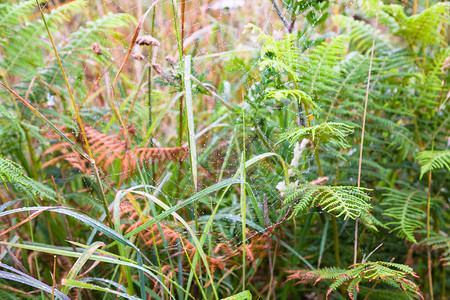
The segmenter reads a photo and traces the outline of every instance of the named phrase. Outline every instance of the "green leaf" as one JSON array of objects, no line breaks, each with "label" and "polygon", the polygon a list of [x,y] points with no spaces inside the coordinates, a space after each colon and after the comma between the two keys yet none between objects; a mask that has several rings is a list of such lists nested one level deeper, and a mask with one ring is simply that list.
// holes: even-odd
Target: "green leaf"
[{"label": "green leaf", "polygon": [[291,147],[298,141],[305,138],[311,141],[316,145],[325,142],[330,141],[335,143],[342,148],[350,147],[345,137],[353,132],[353,126],[342,123],[337,123],[329,122],[327,123],[322,123],[322,124],[309,127],[303,127],[291,130],[287,132],[280,135],[280,140],[276,143],[278,144],[286,140],[290,140]]},{"label": "green leaf", "polygon": [[[44,283],[39,281],[32,277],[26,274],[7,265],[0,262],[0,267],[11,271],[14,273],[4,271],[0,271],[0,278],[15,281],[19,283],[34,287],[46,292],[52,295],[53,288]],[[70,300],[70,298],[56,289],[54,289],[54,294],[57,299]]]},{"label": "green leaf", "polygon": [[68,286],[82,288],[100,291],[111,293],[117,296],[132,300],[137,300],[142,299],[137,297],[128,295],[129,294],[119,292],[115,290],[110,289],[91,284],[86,282],[73,280],[71,279],[63,279],[62,283],[66,286]]},{"label": "green leaf", "polygon": [[427,196],[421,191],[401,191],[392,189],[388,189],[389,193],[383,194],[384,198],[382,204],[386,209],[383,215],[393,219],[394,220],[385,224],[387,226],[394,226],[390,231],[398,231],[398,237],[405,238],[412,242],[417,243],[413,233],[418,229],[424,227],[424,223],[422,221],[425,216],[425,212],[420,208],[426,206],[427,200]]},{"label": "green leaf", "polygon": [[244,291],[239,293],[232,296],[226,298],[222,298],[222,300],[250,300],[252,299],[252,295],[251,295],[250,291],[246,290]]},{"label": "green leaf", "polygon": [[371,190],[369,189],[350,186],[324,186],[305,183],[286,188],[286,197],[284,202],[286,206],[293,205],[293,208],[291,217],[296,216],[297,214],[315,206],[319,206],[324,210],[338,217],[354,219],[359,218],[370,228],[375,229],[375,223],[370,213],[371,205],[369,204],[370,198],[366,192]]},{"label": "green leaf", "polygon": [[[72,267],[64,280],[67,282],[75,278],[81,270],[82,268],[89,259],[99,247],[105,246],[106,245],[102,242],[95,242],[87,248],[85,250]],[[69,293],[69,289],[67,285],[65,285],[62,289],[61,291],[65,294]]]},{"label": "green leaf", "polygon": [[450,150],[444,150],[442,151],[422,151],[417,154],[417,159],[421,167],[421,171],[420,178],[422,178],[425,173],[441,168],[444,168],[450,171]]},{"label": "green leaf", "polygon": [[6,183],[9,182],[13,184],[18,189],[25,193],[33,194],[31,195],[36,196],[40,196],[44,198],[52,200],[56,200],[56,192],[51,189],[45,185],[28,177],[25,174],[24,176],[22,167],[12,161],[7,159],[0,155],[0,182],[3,181],[6,188]]}]

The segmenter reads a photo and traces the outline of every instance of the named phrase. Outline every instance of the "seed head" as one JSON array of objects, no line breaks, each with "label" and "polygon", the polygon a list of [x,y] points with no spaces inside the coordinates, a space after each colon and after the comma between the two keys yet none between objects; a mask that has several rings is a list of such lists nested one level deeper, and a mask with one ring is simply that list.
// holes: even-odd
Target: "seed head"
[{"label": "seed head", "polygon": [[141,45],[146,45],[159,46],[160,44],[160,42],[154,38],[149,35],[144,35],[146,36],[139,36],[136,40],[136,44]]},{"label": "seed head", "polygon": [[166,60],[173,68],[176,64],[176,59],[170,56],[166,56],[168,57],[165,57]]},{"label": "seed head", "polygon": [[102,55],[102,52],[101,48],[99,44],[95,42],[95,43],[92,44],[92,48],[93,52],[97,55]]},{"label": "seed head", "polygon": [[141,61],[145,59],[145,56],[143,54],[139,53],[133,53],[132,56],[132,58],[138,61]]},{"label": "seed head", "polygon": [[163,69],[160,64],[153,64],[152,66],[155,71],[159,74],[162,74],[163,73]]}]

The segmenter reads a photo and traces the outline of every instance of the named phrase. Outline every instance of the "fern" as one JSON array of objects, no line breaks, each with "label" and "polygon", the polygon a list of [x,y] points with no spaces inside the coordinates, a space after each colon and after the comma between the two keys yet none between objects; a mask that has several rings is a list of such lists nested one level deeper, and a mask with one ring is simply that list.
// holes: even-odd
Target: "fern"
[{"label": "fern", "polygon": [[[54,59],[49,62],[44,61],[47,52],[52,50],[48,43],[42,43],[42,39],[48,39],[43,22],[40,18],[32,15],[33,11],[23,8],[20,13],[6,13],[3,17],[0,11],[0,22],[5,19],[5,23],[0,23],[0,48],[4,53],[0,65],[0,76],[6,76],[10,74],[19,76],[24,80],[15,87],[20,92],[28,89],[32,80],[36,76],[49,85],[55,88],[61,95],[64,108],[66,108],[65,101],[68,95],[57,61]],[[88,22],[73,33],[65,37],[63,42],[55,41],[61,45],[58,50],[62,62],[67,73],[78,79],[84,78],[86,57],[92,58],[91,62],[104,63],[112,59],[106,47],[111,44],[108,35],[120,40],[121,33],[116,30],[120,27],[127,27],[133,18],[126,14],[109,14],[92,22]],[[64,22],[68,21],[77,13],[85,10],[87,4],[86,0],[77,0],[67,2],[56,7],[44,15],[52,33],[58,32]],[[37,81],[31,86],[29,97],[30,101],[40,101],[49,91],[53,94],[54,90],[50,91],[48,86]],[[86,94],[86,84],[81,80],[75,80],[72,84],[75,93]],[[91,50],[91,46],[94,42],[99,43],[103,48],[103,55],[97,55]],[[18,5],[6,4],[6,12],[15,10]],[[26,1],[29,7],[33,8],[37,4],[33,1]],[[25,22],[21,19],[30,20]],[[73,53],[73,49],[78,51]]]},{"label": "fern", "polygon": [[16,4],[4,3],[0,4],[0,36],[7,33],[4,30],[9,27],[17,25],[23,22],[23,16],[26,16],[32,13],[36,4],[35,0],[30,0],[26,1],[21,1]]},{"label": "fern", "polygon": [[[373,38],[375,31],[374,27],[362,21],[359,21],[347,16],[339,15],[335,15],[332,20],[335,24],[341,27],[350,27],[351,30],[349,35],[351,43],[355,49],[362,53],[367,52],[372,46]],[[375,43],[375,52],[383,51],[381,52],[387,52],[392,50],[392,46],[388,38],[377,29],[377,33]]]},{"label": "fern", "polygon": [[337,83],[339,76],[339,70],[336,68],[345,56],[349,40],[348,36],[343,35],[343,36],[334,37],[329,43],[324,43],[312,49],[299,63],[299,68],[302,73],[300,77],[302,89],[308,92],[309,95],[316,95],[328,92],[333,91]]},{"label": "fern", "polygon": [[14,187],[23,192],[30,195],[35,196],[39,196],[46,199],[52,200],[56,200],[56,193],[45,185],[30,178],[24,175],[21,167],[15,163],[7,159],[0,155],[0,179],[4,184],[6,188],[6,182],[12,183]]},{"label": "fern", "polygon": [[299,90],[272,90],[267,92],[266,97],[267,98],[273,98],[278,101],[291,97],[297,100],[299,103],[302,102],[306,103],[309,107],[313,108],[316,106],[315,105],[310,96],[304,92]]},{"label": "fern", "polygon": [[442,73],[442,67],[446,58],[450,56],[450,47],[447,47],[436,52],[434,57],[428,62],[424,71],[417,74],[417,83],[414,83],[414,87],[418,92],[417,97],[421,104],[426,105],[430,110],[434,110],[441,104],[441,98],[446,96],[446,91],[450,90],[450,82],[445,80],[445,74]]},{"label": "fern", "polygon": [[372,262],[360,263],[350,266],[349,269],[342,269],[333,267],[310,271],[297,270],[295,271],[288,271],[291,275],[288,276],[288,280],[297,280],[301,283],[307,283],[313,281],[316,283],[323,280],[332,280],[333,282],[330,286],[327,292],[327,297],[343,285],[347,283],[347,291],[350,298],[353,299],[355,289],[359,292],[359,285],[366,282],[379,281],[402,290],[405,295],[412,299],[418,296],[423,299],[421,292],[415,283],[407,278],[408,276],[417,277],[411,268],[405,265],[388,262],[376,261],[378,262]]},{"label": "fern", "polygon": [[[440,23],[449,24],[449,18],[448,14],[450,7],[449,3],[437,3],[420,13],[400,20],[399,29],[395,34],[405,37],[408,40],[414,42],[421,42],[434,45],[445,44],[445,40],[444,35],[436,29]],[[444,26],[441,30],[445,30]]]},{"label": "fern", "polygon": [[393,219],[394,220],[385,224],[387,226],[393,226],[392,231],[398,231],[398,237],[405,238],[412,242],[417,243],[414,234],[415,230],[423,228],[424,225],[422,221],[425,216],[425,214],[421,208],[427,205],[427,196],[420,191],[400,191],[392,189],[388,189],[389,193],[383,194],[384,198],[382,205],[387,208],[383,215]]},{"label": "fern", "polygon": [[[0,43],[5,53],[4,60],[0,61],[0,65],[4,70],[4,75],[10,74],[18,75],[25,78],[30,78],[36,74],[36,69],[44,64],[44,54],[41,48],[43,44],[41,41],[45,33],[43,21],[39,20],[22,24],[20,18],[28,16],[24,13],[33,13],[25,9],[19,13],[8,14],[8,18],[4,17],[11,23],[2,23],[0,20],[0,28],[5,27],[4,39],[0,39]],[[76,0],[64,4],[51,11],[51,13],[46,15],[46,19],[51,29],[56,30],[63,22],[67,20],[69,16],[81,11],[86,5],[85,0]],[[26,1],[28,7],[32,4],[33,9],[37,2],[33,1]],[[50,48],[47,44],[46,48],[49,50]]]},{"label": "fern", "polygon": [[[445,43],[445,33],[441,34],[437,29],[440,23],[449,24],[448,13],[450,8],[450,4],[440,2],[430,7],[415,15],[407,16],[402,6],[393,4],[387,5],[381,3],[381,9],[379,13],[379,18],[380,24],[386,25],[389,27],[393,34],[404,37],[409,43],[413,44],[417,42],[421,42],[434,45],[437,45]],[[376,13],[377,1],[371,0],[365,0],[362,7],[369,16],[375,16]]]},{"label": "fern", "polygon": [[[106,135],[84,123],[84,127],[87,140],[92,150],[96,164],[106,172],[109,167],[114,166],[115,161],[120,160],[120,166],[121,176],[126,179],[137,170],[137,164],[143,165],[148,165],[156,159],[163,161],[182,161],[186,158],[188,150],[186,147],[166,148],[138,148],[121,139],[119,135]],[[63,152],[59,155],[43,164],[43,168],[53,165],[61,161],[66,161],[71,165],[84,173],[88,174],[92,172],[90,163],[74,150],[68,142],[58,142],[50,146],[42,155],[52,154],[56,152]],[[77,139],[71,132],[66,135],[73,140]],[[130,136],[134,135],[134,128],[130,128],[128,133]],[[50,135],[47,138],[55,138],[58,136]],[[135,158],[139,159],[136,162]]]},{"label": "fern", "polygon": [[297,78],[296,70],[296,66],[300,57],[298,48],[295,47],[294,35],[290,34],[285,35],[282,41],[277,41],[270,36],[266,34],[258,27],[252,24],[248,24],[245,28],[244,32],[248,30],[259,33],[257,41],[263,42],[261,50],[261,58],[259,64],[262,69],[267,67],[274,68],[279,71],[285,71],[293,78]]},{"label": "fern", "polygon": [[370,198],[366,193],[369,189],[346,186],[323,186],[307,183],[287,188],[285,192],[286,196],[284,204],[288,206],[293,205],[292,213],[292,217],[314,206],[319,206],[324,210],[338,217],[348,218],[352,219],[361,218],[369,228],[376,229],[374,221],[370,216]]},{"label": "fern", "polygon": [[420,178],[422,178],[425,173],[441,168],[444,168],[450,171],[450,150],[445,150],[441,151],[423,151],[417,154],[417,162],[421,165]]},{"label": "fern", "polygon": [[322,124],[309,127],[303,127],[289,131],[281,135],[278,144],[286,140],[291,140],[291,146],[301,139],[306,138],[312,141],[316,145],[325,142],[330,142],[336,143],[339,147],[343,148],[347,148],[349,145],[346,140],[346,137],[353,132],[354,127],[343,123],[333,123],[331,122],[327,123],[322,123]]},{"label": "fern", "polygon": [[446,266],[450,265],[450,237],[447,235],[442,235],[434,234],[433,236],[424,240],[423,242],[429,245],[431,245],[433,250],[443,251],[442,252],[440,260],[443,264],[445,266]]}]

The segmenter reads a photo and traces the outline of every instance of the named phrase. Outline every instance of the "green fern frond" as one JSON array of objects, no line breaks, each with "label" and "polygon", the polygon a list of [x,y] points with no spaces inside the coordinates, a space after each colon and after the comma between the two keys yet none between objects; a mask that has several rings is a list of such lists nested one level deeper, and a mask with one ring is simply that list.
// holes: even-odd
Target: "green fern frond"
[{"label": "green fern frond", "polygon": [[392,189],[388,189],[389,193],[383,194],[384,199],[382,205],[388,208],[383,215],[391,218],[394,220],[387,223],[386,226],[392,226],[391,231],[398,231],[397,235],[402,238],[405,238],[412,242],[417,243],[413,233],[417,230],[424,227],[424,223],[422,221],[425,216],[424,212],[421,208],[427,205],[427,196],[421,191],[401,191]]},{"label": "green fern frond", "polygon": [[[366,23],[366,22],[355,20],[354,18],[341,15],[337,15],[332,18],[332,20],[335,24],[341,27],[350,27],[351,30],[349,35],[351,43],[352,48],[362,53],[367,52],[372,46],[375,29],[372,25]],[[390,43],[388,38],[378,30],[377,31],[375,43],[375,51],[378,52],[378,51],[387,52],[392,49],[391,43]]]},{"label": "green fern frond", "polygon": [[[59,51],[60,57],[65,69],[66,73],[78,76],[79,80],[74,80],[72,84],[74,91],[84,96],[88,87],[82,79],[85,75],[85,66],[80,59],[82,57],[89,57],[99,65],[103,65],[111,61],[111,56],[106,47],[112,44],[108,37],[112,36],[120,40],[121,34],[116,28],[126,28],[130,23],[134,21],[132,17],[126,14],[112,14],[110,13],[92,22],[88,22],[82,27],[68,37],[68,43],[64,44]],[[64,80],[61,74],[60,67],[54,59],[51,63],[37,69],[38,76],[44,81],[50,83],[54,86],[61,87],[59,90],[64,104],[64,99],[68,99],[67,89],[63,88],[64,84]],[[30,94],[30,99],[40,99],[49,92],[48,87],[39,84],[35,84]],[[102,48],[103,55],[97,55],[91,50],[91,46],[94,42],[98,43]],[[75,49],[82,49],[74,53],[71,51]],[[34,68],[32,72],[37,72]]]},{"label": "green fern frond", "polygon": [[422,151],[417,154],[417,160],[421,167],[421,171],[420,178],[422,178],[425,173],[441,168],[444,168],[450,171],[450,150],[444,150],[442,151]]},{"label": "green fern frond", "polygon": [[[407,16],[404,10],[404,6],[393,4],[388,5],[381,3],[381,7],[378,18],[379,19],[379,23],[387,26],[393,34],[404,37],[409,43],[421,42],[429,44],[436,45],[444,43],[446,34],[442,34],[437,30],[440,23],[447,24],[449,23],[448,14],[450,8],[450,4],[440,2],[415,15]],[[377,1],[371,0],[365,0],[363,3],[362,8],[368,16],[373,17],[376,15]]]},{"label": "green fern frond", "polygon": [[27,1],[19,1],[17,4],[5,3],[0,4],[0,37],[7,32],[3,30],[9,27],[17,25],[24,21],[23,17],[28,15],[32,13],[37,3],[33,0],[29,0]]},{"label": "green fern frond", "polygon": [[309,95],[317,94],[317,95],[327,91],[332,92],[337,83],[339,77],[338,64],[344,59],[347,49],[349,40],[348,36],[343,35],[335,37],[328,43],[324,43],[310,50],[308,54],[302,60],[298,62],[299,68],[302,73],[300,77],[302,89],[308,92]]},{"label": "green fern frond", "polygon": [[423,242],[431,246],[433,250],[437,250],[442,252],[441,254],[440,261],[444,264],[442,265],[446,266],[450,265],[450,237],[436,234],[433,236],[424,240]]},{"label": "green fern frond", "polygon": [[366,225],[376,230],[371,218],[369,218],[371,206],[370,199],[366,192],[371,189],[360,188],[349,186],[323,186],[306,183],[288,188],[285,192],[286,196],[284,204],[289,205],[293,204],[292,216],[296,216],[297,214],[306,210],[314,206],[319,206],[324,210],[338,217],[354,219],[362,217],[363,221],[367,221]]},{"label": "green fern frond", "polygon": [[333,142],[342,148],[346,148],[350,145],[347,142],[346,137],[353,132],[354,127],[343,123],[326,122],[328,123],[322,123],[322,124],[309,127],[303,127],[289,131],[280,135],[280,139],[277,144],[282,142],[286,140],[290,140],[291,146],[295,144],[298,140],[305,138],[310,140],[316,145],[317,145],[323,142]]},{"label": "green fern frond", "polygon": [[407,15],[405,14],[403,6],[396,4],[391,4],[389,5],[382,5],[380,13],[380,18],[379,23],[385,25],[389,26],[389,27],[392,31],[396,31],[399,29],[399,25],[407,19]]},{"label": "green fern frond", "polygon": [[[26,78],[30,78],[36,74],[36,69],[42,66],[44,53],[40,47],[45,46],[50,49],[49,45],[41,43],[41,39],[46,36],[44,24],[42,20],[35,20],[32,22],[25,22],[21,24],[22,20],[27,18],[34,12],[24,9],[20,13],[8,14],[8,19],[14,17],[18,19],[8,24],[4,24],[5,27],[3,35],[3,39],[0,39],[0,44],[5,52],[4,60],[0,61],[0,67],[4,69],[3,75],[11,73]],[[62,23],[69,20],[74,14],[83,10],[86,6],[86,0],[78,0],[65,3],[52,10],[49,14],[45,14],[46,19],[48,24],[52,30],[57,30]],[[33,8],[36,4],[35,0],[30,2]],[[14,8],[16,5],[7,4]]]},{"label": "green fern frond", "polygon": [[[18,134],[20,140],[24,140],[25,138],[25,133],[21,127],[20,124],[20,120],[14,117],[8,109],[6,105],[1,105],[0,108],[0,124],[2,125],[0,128],[0,137],[2,137],[9,134],[13,132],[14,133]],[[6,142],[6,140],[2,138],[2,142]],[[4,122],[1,122],[3,118]]]},{"label": "green fern frond", "polygon": [[[130,26],[130,23],[134,23],[135,19],[131,15],[123,13],[109,13],[104,16],[94,21],[87,22],[84,26],[70,35],[70,42],[61,51],[68,51],[82,47],[89,46],[94,42],[98,42],[100,45],[109,44],[108,40],[108,36],[120,37],[122,35],[117,30],[117,28],[126,28]],[[93,53],[89,48],[86,53]],[[94,57],[98,56],[92,55]]]},{"label": "green fern frond", "polygon": [[312,100],[310,96],[304,92],[300,90],[295,89],[293,90],[288,90],[282,89],[284,90],[271,90],[267,92],[266,97],[267,98],[272,98],[278,101],[279,101],[290,98],[291,97],[298,101],[300,103],[302,102],[307,104],[309,108],[315,108],[315,104]]},{"label": "green fern frond", "polygon": [[[417,82],[413,83],[414,88],[418,91],[417,96],[420,102],[429,107],[429,109],[434,111],[441,101],[441,96],[445,97],[447,92],[450,88],[450,82],[446,81],[443,73],[442,75],[442,69],[445,59],[450,56],[450,47],[449,47],[438,50],[432,58],[428,60],[425,70],[421,73],[417,74]],[[444,95],[440,94],[444,93]]]},{"label": "green fern frond", "polygon": [[22,192],[35,196],[39,196],[47,199],[52,200],[56,199],[56,193],[45,185],[30,178],[24,175],[21,167],[17,164],[7,159],[0,155],[0,181],[2,181],[6,187],[7,182],[12,183],[14,187],[15,187]]},{"label": "green fern frond", "polygon": [[[439,23],[448,24],[449,22],[449,17],[448,13],[450,8],[450,4],[441,2],[432,6],[420,13],[407,18],[400,23],[399,29],[396,33],[397,35],[404,36],[407,40],[416,42],[418,41],[429,44],[435,45],[444,44],[446,34],[443,35],[438,29]],[[444,26],[441,30],[445,30]]]},{"label": "green fern frond", "polygon": [[349,269],[333,268],[326,268],[310,271],[288,271],[292,274],[288,278],[288,280],[298,280],[302,283],[314,281],[316,283],[323,280],[332,280],[333,282],[330,286],[327,292],[327,297],[343,285],[347,283],[347,291],[350,298],[353,299],[355,289],[359,291],[359,284],[368,282],[379,281],[400,289],[408,298],[413,299],[417,297],[423,298],[420,290],[415,283],[407,278],[408,276],[417,277],[412,268],[405,265],[388,262],[376,261],[378,262],[369,262],[356,264],[349,267]]},{"label": "green fern frond", "polygon": [[74,1],[69,1],[51,10],[46,16],[46,21],[49,26],[57,26],[65,21],[70,22],[71,20],[71,16],[78,12],[82,11],[82,10],[86,9],[87,4],[87,0],[76,0]]},{"label": "green fern frond", "polygon": [[297,78],[295,66],[297,65],[299,57],[299,49],[295,47],[294,34],[285,34],[282,40],[278,41],[269,35],[265,34],[260,28],[252,24],[248,24],[245,28],[244,33],[248,30],[259,33],[257,41],[262,43],[260,56],[261,56],[259,64],[261,68],[273,68],[279,71],[284,71],[294,78]]}]

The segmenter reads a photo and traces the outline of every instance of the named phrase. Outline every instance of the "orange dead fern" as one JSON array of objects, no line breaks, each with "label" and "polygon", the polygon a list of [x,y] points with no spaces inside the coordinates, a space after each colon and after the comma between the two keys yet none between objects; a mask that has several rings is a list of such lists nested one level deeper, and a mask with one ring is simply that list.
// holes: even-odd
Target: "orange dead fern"
[{"label": "orange dead fern", "polygon": [[[190,268],[189,262],[185,256],[188,255],[191,262],[197,249],[190,241],[181,234],[160,221],[159,225],[161,232],[158,228],[158,224],[154,224],[139,234],[140,237],[143,241],[145,246],[161,245],[166,242],[170,256],[182,255],[183,263],[183,272],[188,272]],[[131,225],[127,224],[122,224],[121,227],[122,232],[126,233],[130,232],[140,226],[144,223],[152,219],[150,216],[139,216],[132,204],[126,202],[121,204],[120,211],[121,220],[127,219],[132,220]],[[225,270],[225,265],[230,259],[230,257],[226,255],[214,257],[210,256],[206,256],[211,274],[213,274],[217,270]],[[163,272],[168,278],[172,278],[179,271],[178,268],[171,268],[170,265],[163,265]],[[155,292],[160,289],[160,285],[154,281],[154,290]],[[179,252],[178,244],[181,244],[183,248],[182,252]]]},{"label": "orange dead fern", "polygon": [[[87,140],[92,150],[96,164],[106,173],[107,169],[118,159],[120,160],[121,181],[126,179],[135,172],[137,167],[136,158],[141,165],[147,165],[152,161],[156,159],[160,161],[182,161],[186,158],[188,151],[188,147],[164,148],[136,148],[132,149],[127,141],[122,139],[120,133],[116,135],[106,135],[93,128],[88,125],[84,125]],[[55,144],[50,147],[44,152],[44,156],[51,153],[57,152],[61,152],[62,154],[50,160],[43,164],[43,168],[47,167],[61,161],[66,161],[71,165],[84,173],[90,173],[92,170],[88,162],[79,155],[68,143],[63,141]],[[60,128],[61,131],[65,131],[68,137],[81,143],[83,142],[79,137],[68,131],[67,128]],[[128,132],[131,138],[135,133],[134,127],[129,127]],[[58,138],[55,136],[47,136],[50,138]]]},{"label": "orange dead fern", "polygon": [[[189,260],[192,261],[197,250],[196,246],[185,237],[178,230],[163,222],[159,222],[152,225],[145,230],[138,233],[144,245],[150,247],[156,245],[160,246],[166,243],[168,252],[171,257],[182,255],[183,272],[189,272],[190,267]],[[209,232],[214,235],[218,235],[220,239],[228,241],[224,243],[217,243],[210,256],[206,256],[211,274],[214,274],[216,270],[225,271],[229,276],[232,272],[228,269],[232,266],[239,266],[243,252],[243,246],[233,245],[232,241],[228,240],[221,235],[215,232]],[[271,245],[270,241],[272,232],[272,227],[267,232],[263,233],[247,230],[248,241],[246,245],[246,251],[247,261],[257,269],[256,260],[267,256],[268,249]],[[143,216],[140,212],[138,205],[133,198],[129,198],[129,202],[122,202],[120,208],[120,220],[130,220],[121,226],[121,231],[125,234],[130,232],[152,219],[150,216]],[[163,264],[163,273],[169,278],[173,278],[179,272],[178,268],[172,268],[167,264]],[[160,285],[154,282],[154,292],[160,291]],[[178,247],[181,243],[182,247],[181,253]],[[207,281],[205,287],[211,283]],[[187,260],[186,254],[190,258]]]}]

